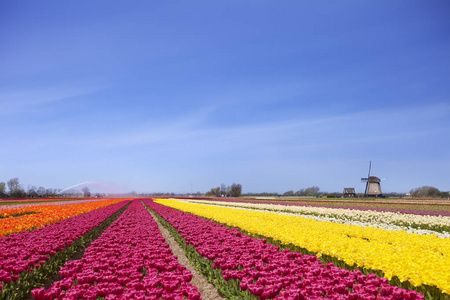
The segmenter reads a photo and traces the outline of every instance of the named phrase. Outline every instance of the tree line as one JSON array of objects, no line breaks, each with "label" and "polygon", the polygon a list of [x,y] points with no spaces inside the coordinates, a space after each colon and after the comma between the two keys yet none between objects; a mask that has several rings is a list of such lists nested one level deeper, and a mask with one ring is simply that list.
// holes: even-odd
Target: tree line
[{"label": "tree line", "polygon": [[[59,193],[61,189],[38,187],[29,184],[26,190],[20,183],[19,178],[15,177],[6,182],[0,182],[0,198],[21,198],[54,197],[81,196],[90,197],[91,193],[88,187],[84,187],[81,191],[69,191],[62,195]],[[334,193],[320,192],[319,186],[311,186],[313,187],[303,188],[296,191],[290,190],[282,194],[266,192],[258,193],[249,193],[243,195],[247,196],[294,197],[341,197],[343,193]],[[409,196],[414,198],[450,198],[450,192],[445,192],[431,186],[424,186],[409,190]],[[218,187],[212,188],[204,196],[223,197],[240,197],[242,195],[242,185],[234,183],[230,186],[222,184]],[[407,196],[405,193],[385,193],[384,195],[388,197],[399,198]],[[174,196],[177,194],[171,193],[159,193],[162,195],[170,195]],[[202,193],[198,192],[192,196],[202,196]],[[136,192],[132,192],[131,195],[136,195]],[[357,198],[363,195],[358,193]]]},{"label": "tree line", "polygon": [[40,197],[53,197],[57,196],[61,189],[50,188],[38,187],[32,185],[25,189],[20,183],[19,178],[15,177],[16,178],[12,178],[6,182],[0,182],[0,198],[25,198],[29,197],[33,198]]},{"label": "tree line", "polygon": [[[302,188],[294,192],[294,190],[290,190],[281,194],[274,192],[250,193],[243,194],[242,196],[265,197],[320,197],[335,198],[339,198],[343,196],[343,192],[326,192],[320,191],[320,187],[316,186],[306,188]],[[389,198],[401,198],[405,197],[422,198],[450,198],[450,192],[445,192],[431,186],[423,186],[410,190],[409,194],[405,193],[392,192],[388,193],[383,193],[383,195]],[[364,193],[359,193],[355,196],[358,198],[364,197]]]},{"label": "tree line", "polygon": [[205,196],[226,197],[240,197],[242,193],[242,185],[233,183],[231,186],[225,186],[227,185],[223,184],[222,183],[220,187],[213,188],[205,194]]},{"label": "tree line", "polygon": [[283,196],[307,196],[314,197],[319,195],[320,188],[317,186],[314,186],[303,189],[301,189],[295,192],[292,190],[290,190],[284,193]]}]

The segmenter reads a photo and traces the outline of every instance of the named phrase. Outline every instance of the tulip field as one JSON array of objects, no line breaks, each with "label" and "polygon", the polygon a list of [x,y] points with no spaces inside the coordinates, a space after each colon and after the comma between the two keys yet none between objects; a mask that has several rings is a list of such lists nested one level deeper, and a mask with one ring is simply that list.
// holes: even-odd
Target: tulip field
[{"label": "tulip field", "polygon": [[[21,208],[0,209],[0,216],[2,217],[0,225],[0,237],[13,233],[15,233],[26,230],[35,229],[56,222],[106,206],[119,201],[115,200],[107,200],[109,201],[92,202],[76,204],[68,206],[64,205],[47,205],[27,206],[19,207]],[[14,217],[10,218],[8,217],[15,215],[24,215],[18,219]]]},{"label": "tulip field", "polygon": [[[261,299],[288,300],[317,299],[384,300],[450,299],[450,215],[419,214],[372,210],[363,210],[272,204],[183,199],[102,199],[98,200],[25,204],[0,207],[0,299],[71,299],[154,299],[193,300],[204,299],[201,289],[193,284],[192,265],[212,284],[224,299]],[[161,231],[164,226],[179,245],[192,266],[182,265]]]}]

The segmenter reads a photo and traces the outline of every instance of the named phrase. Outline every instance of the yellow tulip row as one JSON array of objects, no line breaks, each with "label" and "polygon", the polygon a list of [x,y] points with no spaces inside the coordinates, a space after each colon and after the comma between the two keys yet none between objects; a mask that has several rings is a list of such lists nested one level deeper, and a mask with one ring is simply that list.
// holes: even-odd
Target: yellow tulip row
[{"label": "yellow tulip row", "polygon": [[370,227],[334,223],[281,214],[196,204],[183,202],[175,200],[157,199],[158,203],[200,216],[208,218],[253,233],[273,238],[285,244],[293,244],[313,252],[319,256],[323,254],[332,256],[349,264],[375,270],[381,270],[389,279],[396,275],[401,281],[408,281],[415,286],[425,284],[438,287],[445,293],[450,294],[450,239],[439,238],[433,235],[427,235],[409,234],[403,231],[392,231]]}]

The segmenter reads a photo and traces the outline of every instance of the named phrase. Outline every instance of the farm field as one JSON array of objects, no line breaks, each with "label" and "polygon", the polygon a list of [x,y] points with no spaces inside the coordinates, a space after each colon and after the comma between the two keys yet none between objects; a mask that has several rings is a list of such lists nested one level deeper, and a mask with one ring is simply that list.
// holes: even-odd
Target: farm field
[{"label": "farm field", "polygon": [[164,226],[178,243],[191,263],[227,299],[450,299],[450,260],[449,217],[444,216],[407,214],[375,211],[259,204],[239,201],[222,201],[179,199],[104,199],[99,201],[86,201],[14,208],[0,209],[0,233],[0,299],[211,299],[200,293],[202,287],[192,284],[193,275],[185,265],[181,264],[162,235],[158,226]]},{"label": "farm field", "polygon": [[205,200],[233,202],[259,203],[261,204],[276,204],[296,206],[306,206],[329,207],[354,209],[367,210],[373,210],[399,212],[417,214],[423,214],[450,215],[450,200],[442,199],[379,199],[342,198],[332,199],[308,198],[276,198],[272,197],[264,198],[249,198],[248,197],[235,199],[231,198],[201,198]]},{"label": "farm field", "polygon": [[92,202],[85,202],[68,205],[64,202],[59,205],[41,205],[27,206],[16,208],[4,208],[0,210],[0,237],[14,233],[17,233],[22,231],[35,229],[81,214],[115,203],[122,201],[114,199],[115,200],[111,200]]},{"label": "farm field", "polygon": [[[366,270],[371,270],[399,285],[421,288],[432,291],[436,288],[449,295],[450,271],[450,240],[446,238],[440,238],[432,234],[411,234],[401,231],[335,223],[327,221],[320,221],[294,216],[284,216],[277,213],[272,213],[257,211],[190,203],[173,200],[160,199],[156,202],[234,227],[239,228],[251,234],[271,238],[285,245],[291,245],[299,247],[319,257],[324,257],[329,261],[341,266],[354,267]],[[440,217],[438,223],[442,218],[442,227],[436,228],[436,233],[446,232],[449,220],[445,217]],[[439,291],[435,296],[430,295],[431,298],[438,297]],[[431,229],[433,223],[429,223]]]}]

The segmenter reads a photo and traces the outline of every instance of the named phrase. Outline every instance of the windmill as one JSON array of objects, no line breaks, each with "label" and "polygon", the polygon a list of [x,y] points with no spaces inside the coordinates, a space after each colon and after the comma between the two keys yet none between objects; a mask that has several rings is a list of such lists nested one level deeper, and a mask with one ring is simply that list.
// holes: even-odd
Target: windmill
[{"label": "windmill", "polygon": [[367,178],[361,178],[361,182],[366,182],[365,193],[365,197],[383,197],[381,190],[381,187],[380,182],[386,178],[381,179],[377,177],[373,176],[370,176],[371,166],[371,162],[370,160],[368,176]]}]

